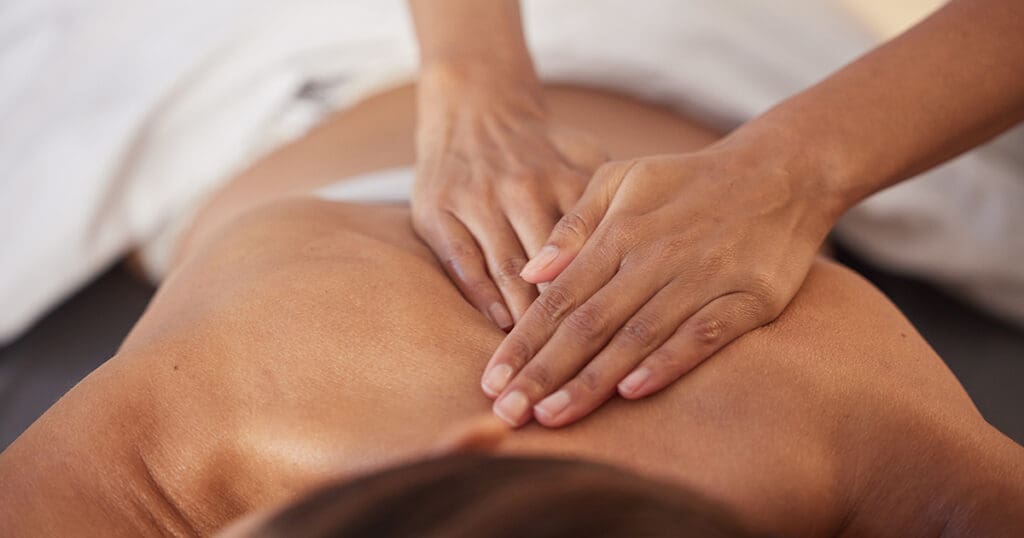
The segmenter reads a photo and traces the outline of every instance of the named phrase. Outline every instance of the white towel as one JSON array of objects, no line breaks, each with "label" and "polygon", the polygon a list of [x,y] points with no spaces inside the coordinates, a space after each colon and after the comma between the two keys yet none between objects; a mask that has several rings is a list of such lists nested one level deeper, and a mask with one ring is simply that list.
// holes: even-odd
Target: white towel
[{"label": "white towel", "polygon": [[[53,305],[131,248],[146,244],[149,264],[158,270],[185,217],[205,195],[265,151],[300,134],[329,113],[380,89],[414,78],[416,59],[412,29],[403,0],[89,0],[9,0],[0,5],[0,300],[0,343],[12,338]],[[528,0],[523,4],[527,35],[543,79],[600,87],[663,103],[724,127],[738,124],[826,75],[873,44],[873,38],[832,3],[808,0],[757,3],[739,0]],[[1024,246],[1019,235],[1024,215],[1022,137],[1021,132],[867,202],[839,225],[840,236],[880,263],[926,276],[961,291],[967,297],[1024,324]]]}]

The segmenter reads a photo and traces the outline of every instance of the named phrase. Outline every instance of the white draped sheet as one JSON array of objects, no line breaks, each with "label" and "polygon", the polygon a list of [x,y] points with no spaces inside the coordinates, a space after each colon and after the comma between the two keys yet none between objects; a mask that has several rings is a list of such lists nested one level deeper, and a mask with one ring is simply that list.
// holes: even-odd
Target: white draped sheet
[{"label": "white draped sheet", "polygon": [[[129,250],[142,247],[149,270],[160,273],[177,232],[203,197],[266,151],[297,136],[331,112],[350,105],[369,94],[414,79],[417,48],[403,0],[10,0],[0,6],[0,343],[10,340],[56,303]],[[525,0],[524,15],[528,38],[543,79],[606,88],[665,104],[728,129],[821,78],[873,45],[876,39],[835,3],[812,0],[787,0],[769,3],[738,0]],[[880,265],[928,278],[1008,319],[1024,323],[1024,130],[1018,129],[983,148],[865,202],[840,222],[837,233],[845,242]]]}]

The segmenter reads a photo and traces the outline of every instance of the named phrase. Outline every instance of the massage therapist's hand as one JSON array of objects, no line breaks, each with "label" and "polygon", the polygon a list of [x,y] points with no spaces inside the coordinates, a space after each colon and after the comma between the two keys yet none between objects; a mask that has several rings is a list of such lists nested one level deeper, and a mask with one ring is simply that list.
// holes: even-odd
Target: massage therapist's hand
[{"label": "massage therapist's hand", "polygon": [[700,152],[606,163],[597,172],[579,201],[557,224],[549,240],[521,273],[528,282],[551,282],[495,352],[483,376],[484,391],[495,401],[495,413],[516,426],[535,416],[545,426],[563,426],[584,417],[617,392],[629,400],[650,395],[682,376],[734,339],[775,319],[799,289],[831,222],[813,196],[813,187],[798,184],[784,167],[774,168],[772,155],[742,150],[725,141]]},{"label": "massage therapist's hand", "polygon": [[501,328],[508,329],[518,320],[537,296],[536,286],[518,277],[528,258],[537,255],[560,216],[575,204],[594,170],[604,161],[603,153],[579,133],[549,123],[539,86],[532,72],[506,72],[481,64],[432,65],[422,70],[418,87],[417,174],[411,201],[414,228],[434,252],[468,301]]}]

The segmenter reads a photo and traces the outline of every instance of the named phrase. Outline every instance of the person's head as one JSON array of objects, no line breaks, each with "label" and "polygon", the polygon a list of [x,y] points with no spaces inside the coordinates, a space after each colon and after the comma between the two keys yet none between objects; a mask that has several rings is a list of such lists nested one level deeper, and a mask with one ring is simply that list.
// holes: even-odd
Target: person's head
[{"label": "person's head", "polygon": [[604,537],[619,536],[672,537],[700,536],[704,537],[747,536],[724,509],[679,487],[644,478],[617,468],[590,462],[548,458],[502,457],[474,454],[456,454],[433,459],[426,459],[376,472],[356,479],[323,487],[247,528],[241,535],[266,538],[287,537],[396,537],[400,536],[491,537]]}]

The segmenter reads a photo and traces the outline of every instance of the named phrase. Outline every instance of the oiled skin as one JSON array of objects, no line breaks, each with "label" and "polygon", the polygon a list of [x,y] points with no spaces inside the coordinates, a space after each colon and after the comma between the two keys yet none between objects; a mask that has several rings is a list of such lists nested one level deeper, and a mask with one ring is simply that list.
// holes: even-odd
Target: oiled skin
[{"label": "oiled skin", "polygon": [[[427,453],[445,428],[488,412],[490,403],[478,386],[481,369],[503,335],[464,300],[411,229],[407,208],[360,206],[315,200],[307,196],[276,196],[221,220],[207,215],[207,227],[194,233],[179,263],[117,355],[78,385],[0,457],[0,530],[2,535],[210,533],[246,512],[279,504],[323,480]],[[893,305],[862,279],[829,262],[818,262],[791,306],[773,324],[744,336],[663,393],[639,402],[612,401],[578,425],[554,431],[531,425],[508,436],[499,452],[571,455],[612,462],[687,485],[734,508],[749,527],[789,535],[932,535],[974,524],[979,514],[1008,522],[1011,509],[992,500],[1020,494],[1022,451],[984,422],[957,381]]]}]

